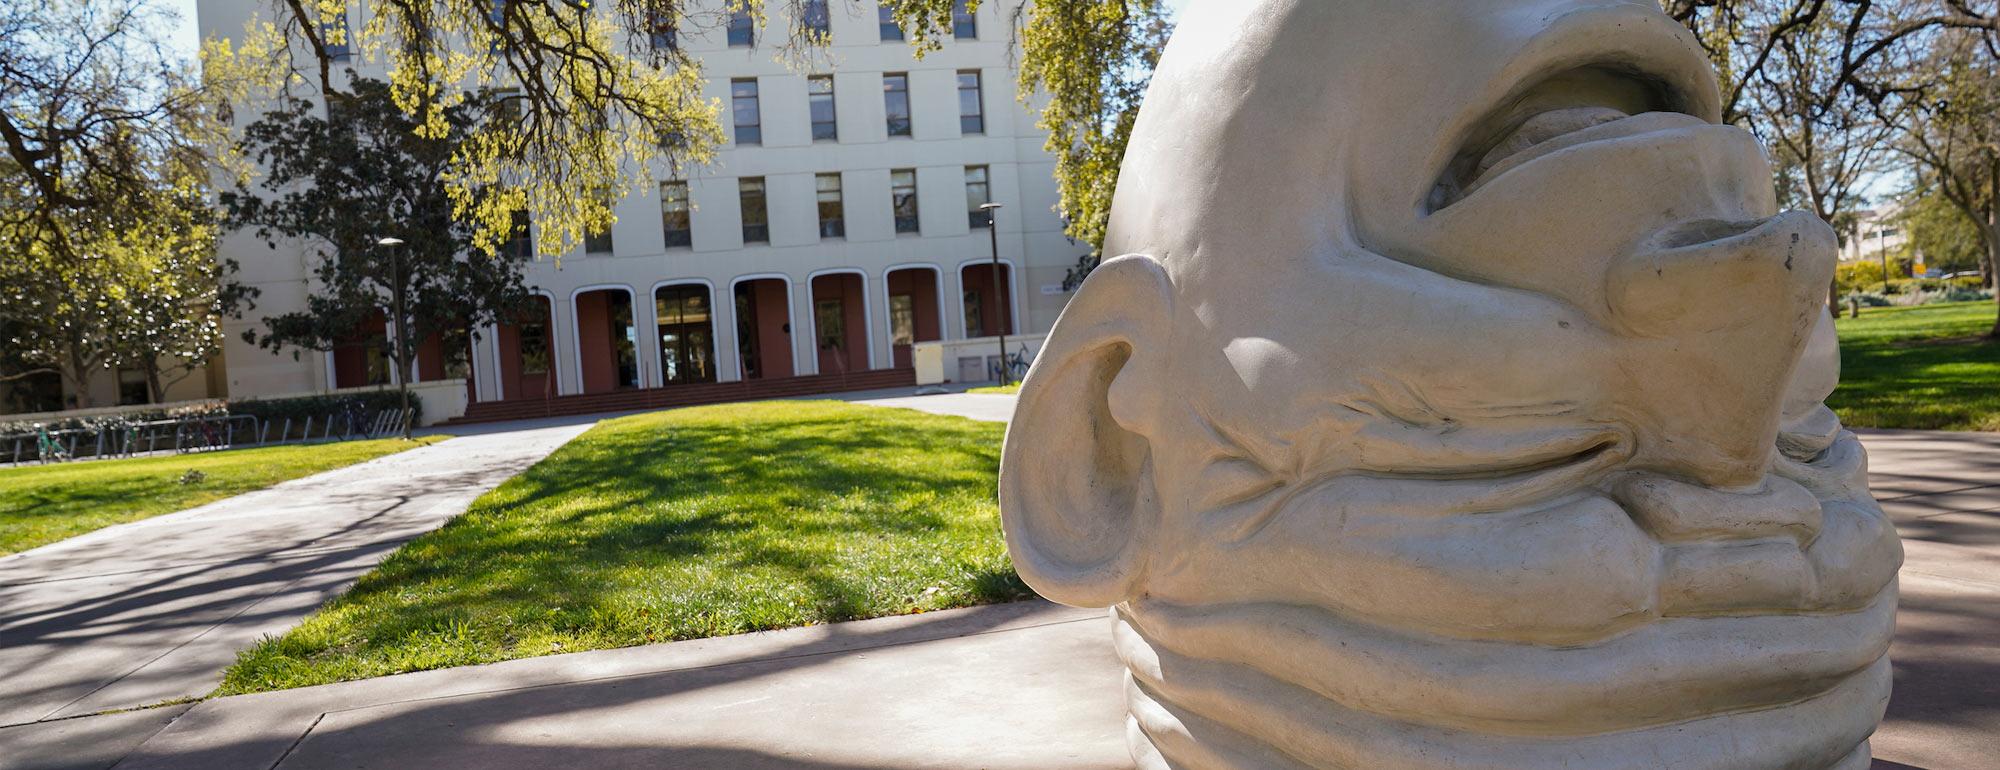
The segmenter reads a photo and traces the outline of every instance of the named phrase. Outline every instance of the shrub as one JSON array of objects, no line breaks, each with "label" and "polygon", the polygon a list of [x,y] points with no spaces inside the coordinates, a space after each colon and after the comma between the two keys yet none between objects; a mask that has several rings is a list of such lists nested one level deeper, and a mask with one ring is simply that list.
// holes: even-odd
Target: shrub
[{"label": "shrub", "polygon": [[1864,307],[1887,307],[1892,305],[1891,301],[1882,294],[1874,292],[1852,292],[1843,297],[1843,303],[1858,303]]}]

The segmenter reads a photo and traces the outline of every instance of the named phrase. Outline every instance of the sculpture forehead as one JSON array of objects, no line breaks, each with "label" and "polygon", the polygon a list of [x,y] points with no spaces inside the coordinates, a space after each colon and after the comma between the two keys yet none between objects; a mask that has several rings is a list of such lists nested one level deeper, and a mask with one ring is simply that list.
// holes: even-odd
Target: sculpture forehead
[{"label": "sculpture forehead", "polygon": [[[1691,59],[1696,68],[1705,68],[1696,43],[1651,2],[1633,0],[1199,0],[1183,19],[1155,78],[1126,159],[1106,253],[1146,253],[1158,256],[1177,276],[1187,276],[1189,258],[1199,253],[1227,261],[1284,259],[1353,242],[1348,230],[1356,207],[1411,207],[1423,198],[1463,132],[1515,86],[1554,70],[1628,58]],[[1712,74],[1700,73],[1692,107],[1698,114],[1711,109]]]}]

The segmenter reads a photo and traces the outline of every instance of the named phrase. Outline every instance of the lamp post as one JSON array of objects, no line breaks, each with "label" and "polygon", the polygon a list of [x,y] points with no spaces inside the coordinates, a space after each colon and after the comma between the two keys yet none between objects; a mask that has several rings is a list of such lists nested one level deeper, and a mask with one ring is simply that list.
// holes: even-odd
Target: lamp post
[{"label": "lamp post", "polygon": [[397,248],[406,242],[394,237],[383,237],[377,241],[377,245],[386,249],[390,258],[392,277],[392,324],[395,330],[395,354],[402,414],[403,438],[408,441],[411,437],[410,401],[408,385],[411,373],[404,364],[407,360],[407,325],[405,321],[405,292],[404,277]]},{"label": "lamp post", "polygon": [[986,213],[991,244],[991,258],[992,282],[997,306],[992,313],[995,320],[1000,352],[1000,381],[1002,388],[1010,384],[1011,376],[1009,364],[1007,357],[1006,327],[1000,323],[1002,305],[1006,299],[1002,292],[1001,264],[999,259],[997,235],[997,212],[1004,204],[990,202],[980,205],[979,210]]},{"label": "lamp post", "polygon": [[1884,274],[1884,297],[1890,293],[1890,270],[1886,242],[1887,237],[1886,227],[1878,222],[1877,227],[1878,249]]}]

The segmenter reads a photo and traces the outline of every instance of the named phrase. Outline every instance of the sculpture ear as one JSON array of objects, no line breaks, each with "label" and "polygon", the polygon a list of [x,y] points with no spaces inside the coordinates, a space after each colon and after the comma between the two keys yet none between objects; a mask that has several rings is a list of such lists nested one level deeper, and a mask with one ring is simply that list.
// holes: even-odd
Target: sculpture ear
[{"label": "sculpture ear", "polygon": [[1170,280],[1160,265],[1148,256],[1124,256],[1098,265],[1066,308],[1026,378],[1005,440],[999,484],[1003,524],[1015,568],[1028,584],[1053,601],[1079,607],[1106,607],[1126,600],[1145,563],[1145,544],[1158,509],[1152,491],[1150,443],[1166,384],[1163,380],[1173,299]]}]

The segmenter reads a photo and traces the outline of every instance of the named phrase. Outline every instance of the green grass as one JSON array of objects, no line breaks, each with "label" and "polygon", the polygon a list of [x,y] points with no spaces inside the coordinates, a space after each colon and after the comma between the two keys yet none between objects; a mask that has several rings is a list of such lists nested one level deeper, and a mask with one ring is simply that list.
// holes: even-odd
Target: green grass
[{"label": "green grass", "polygon": [[1009,395],[1018,394],[1022,384],[1017,382],[1006,386],[992,386],[968,389],[966,392],[972,394],[998,394]]},{"label": "green grass", "polygon": [[603,423],[473,504],[467,514],[405,546],[301,626],[242,653],[217,694],[282,689],[427,669],[1011,601],[1031,595],[1011,569],[1000,534],[994,488],[1003,425],[907,411],[824,402],[775,402],[698,408],[636,416]]},{"label": "green grass", "polygon": [[[396,439],[313,445],[290,445],[195,454],[53,464],[0,469],[0,554],[18,552],[121,523],[153,517],[270,486],[280,482],[339,468],[443,439],[434,437],[408,442]],[[190,469],[206,476],[200,483],[183,484],[179,481]]]},{"label": "green grass", "polygon": [[1852,427],[2000,431],[2000,342],[1982,337],[1993,328],[1997,306],[1989,301],[1912,307],[1864,309],[1860,318],[1839,320],[1843,363],[1842,386],[1828,402],[1848,425]]}]

